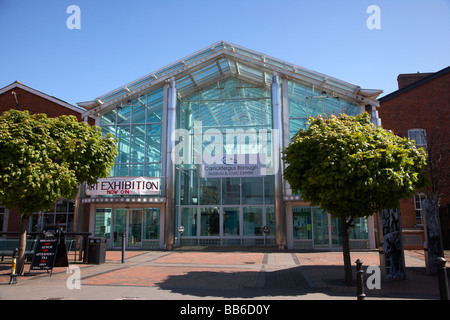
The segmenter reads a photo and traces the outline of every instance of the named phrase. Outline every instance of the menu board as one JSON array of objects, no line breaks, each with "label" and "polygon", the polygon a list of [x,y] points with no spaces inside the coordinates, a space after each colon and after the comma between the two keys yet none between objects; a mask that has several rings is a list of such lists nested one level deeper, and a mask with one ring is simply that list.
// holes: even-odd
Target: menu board
[{"label": "menu board", "polygon": [[59,239],[57,238],[49,238],[45,239],[39,239],[36,244],[35,251],[31,265],[29,270],[52,270],[54,265]]}]

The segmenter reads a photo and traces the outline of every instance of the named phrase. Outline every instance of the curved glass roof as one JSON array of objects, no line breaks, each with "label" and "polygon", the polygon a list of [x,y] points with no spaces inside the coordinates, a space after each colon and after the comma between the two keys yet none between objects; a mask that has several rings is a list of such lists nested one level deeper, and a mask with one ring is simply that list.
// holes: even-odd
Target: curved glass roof
[{"label": "curved glass roof", "polygon": [[383,91],[379,90],[365,90],[357,86],[326,75],[309,70],[289,63],[224,41],[220,41],[173,63],[101,96],[92,101],[78,103],[78,105],[87,109],[86,115],[105,112],[109,105],[120,103],[124,99],[131,99],[154,90],[162,85],[171,78],[175,78],[179,97],[185,97],[199,90],[231,76],[266,89],[270,88],[273,74],[276,73],[294,81],[312,86],[335,95],[342,96],[359,103],[379,105],[375,98]]}]

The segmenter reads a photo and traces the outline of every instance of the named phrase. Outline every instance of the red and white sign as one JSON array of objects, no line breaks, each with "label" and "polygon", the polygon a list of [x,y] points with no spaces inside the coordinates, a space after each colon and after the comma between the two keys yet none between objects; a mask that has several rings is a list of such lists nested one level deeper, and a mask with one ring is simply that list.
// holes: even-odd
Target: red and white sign
[{"label": "red and white sign", "polygon": [[92,196],[95,195],[159,195],[161,190],[161,182],[159,178],[133,177],[119,177],[115,178],[111,178],[99,179],[96,184],[92,185],[86,187],[86,195]]}]

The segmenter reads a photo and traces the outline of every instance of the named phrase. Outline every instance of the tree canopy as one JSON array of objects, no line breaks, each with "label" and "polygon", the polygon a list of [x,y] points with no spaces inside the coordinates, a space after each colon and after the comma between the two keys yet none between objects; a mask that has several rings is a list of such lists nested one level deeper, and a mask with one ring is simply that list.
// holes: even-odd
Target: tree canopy
[{"label": "tree canopy", "polygon": [[7,208],[17,208],[21,214],[30,215],[34,212],[46,210],[53,206],[53,202],[62,197],[69,198],[75,198],[78,185],[85,181],[91,184],[96,182],[98,178],[107,177],[117,154],[117,149],[114,138],[110,135],[103,137],[99,127],[91,126],[84,122],[78,122],[74,116],[62,116],[55,118],[49,118],[44,114],[30,115],[28,111],[9,110],[0,116],[0,200]]},{"label": "tree canopy", "polygon": [[413,141],[395,135],[390,131],[375,126],[371,123],[369,114],[365,113],[354,117],[345,115],[309,118],[309,127],[305,130],[301,129],[292,139],[291,143],[283,151],[283,159],[288,165],[284,171],[284,177],[289,183],[294,193],[301,194],[304,201],[310,202],[312,206],[319,206],[341,221],[343,233],[344,264],[348,267],[349,259],[346,255],[348,249],[348,230],[354,218],[369,216],[384,209],[397,207],[400,199],[412,196],[417,189],[427,184],[426,163],[426,153],[421,149],[417,149]]},{"label": "tree canopy", "polygon": [[289,164],[284,172],[284,177],[289,183],[293,191],[301,193],[304,201],[310,201],[312,205],[319,205],[334,215],[338,215],[342,213],[356,217],[368,216],[382,209],[395,207],[400,199],[413,195],[417,188],[425,185],[427,178],[425,167],[426,155],[422,149],[417,149],[413,141],[395,135],[390,131],[380,128],[376,128],[370,121],[370,116],[366,113],[353,117],[345,115],[335,116],[325,119],[320,116],[308,119],[310,124],[307,130],[301,130],[292,138],[292,142],[285,148],[283,159]]}]

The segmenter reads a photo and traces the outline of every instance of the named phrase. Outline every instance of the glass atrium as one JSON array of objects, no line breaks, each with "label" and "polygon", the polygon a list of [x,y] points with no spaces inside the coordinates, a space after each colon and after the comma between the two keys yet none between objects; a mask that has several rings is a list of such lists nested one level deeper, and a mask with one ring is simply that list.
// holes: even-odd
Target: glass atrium
[{"label": "glass atrium", "polygon": [[[291,248],[332,248],[341,246],[340,227],[336,220],[319,208],[312,208],[297,195],[293,195],[287,183],[282,178],[281,150],[298,130],[306,127],[307,117],[343,113],[354,115],[364,111],[367,104],[377,106],[376,91],[363,89],[359,87],[226,42],[220,42],[91,101],[78,104],[87,109],[85,115],[97,115],[103,134],[110,133],[118,138],[118,153],[110,178],[128,180],[138,177],[145,179],[158,179],[161,187],[156,194],[113,193],[84,196],[82,201],[89,212],[90,230],[109,239],[109,248],[118,247],[121,234],[126,233],[129,248],[170,248],[177,245],[275,245]],[[371,223],[363,219],[356,222],[351,237],[355,247],[369,247]]]}]

